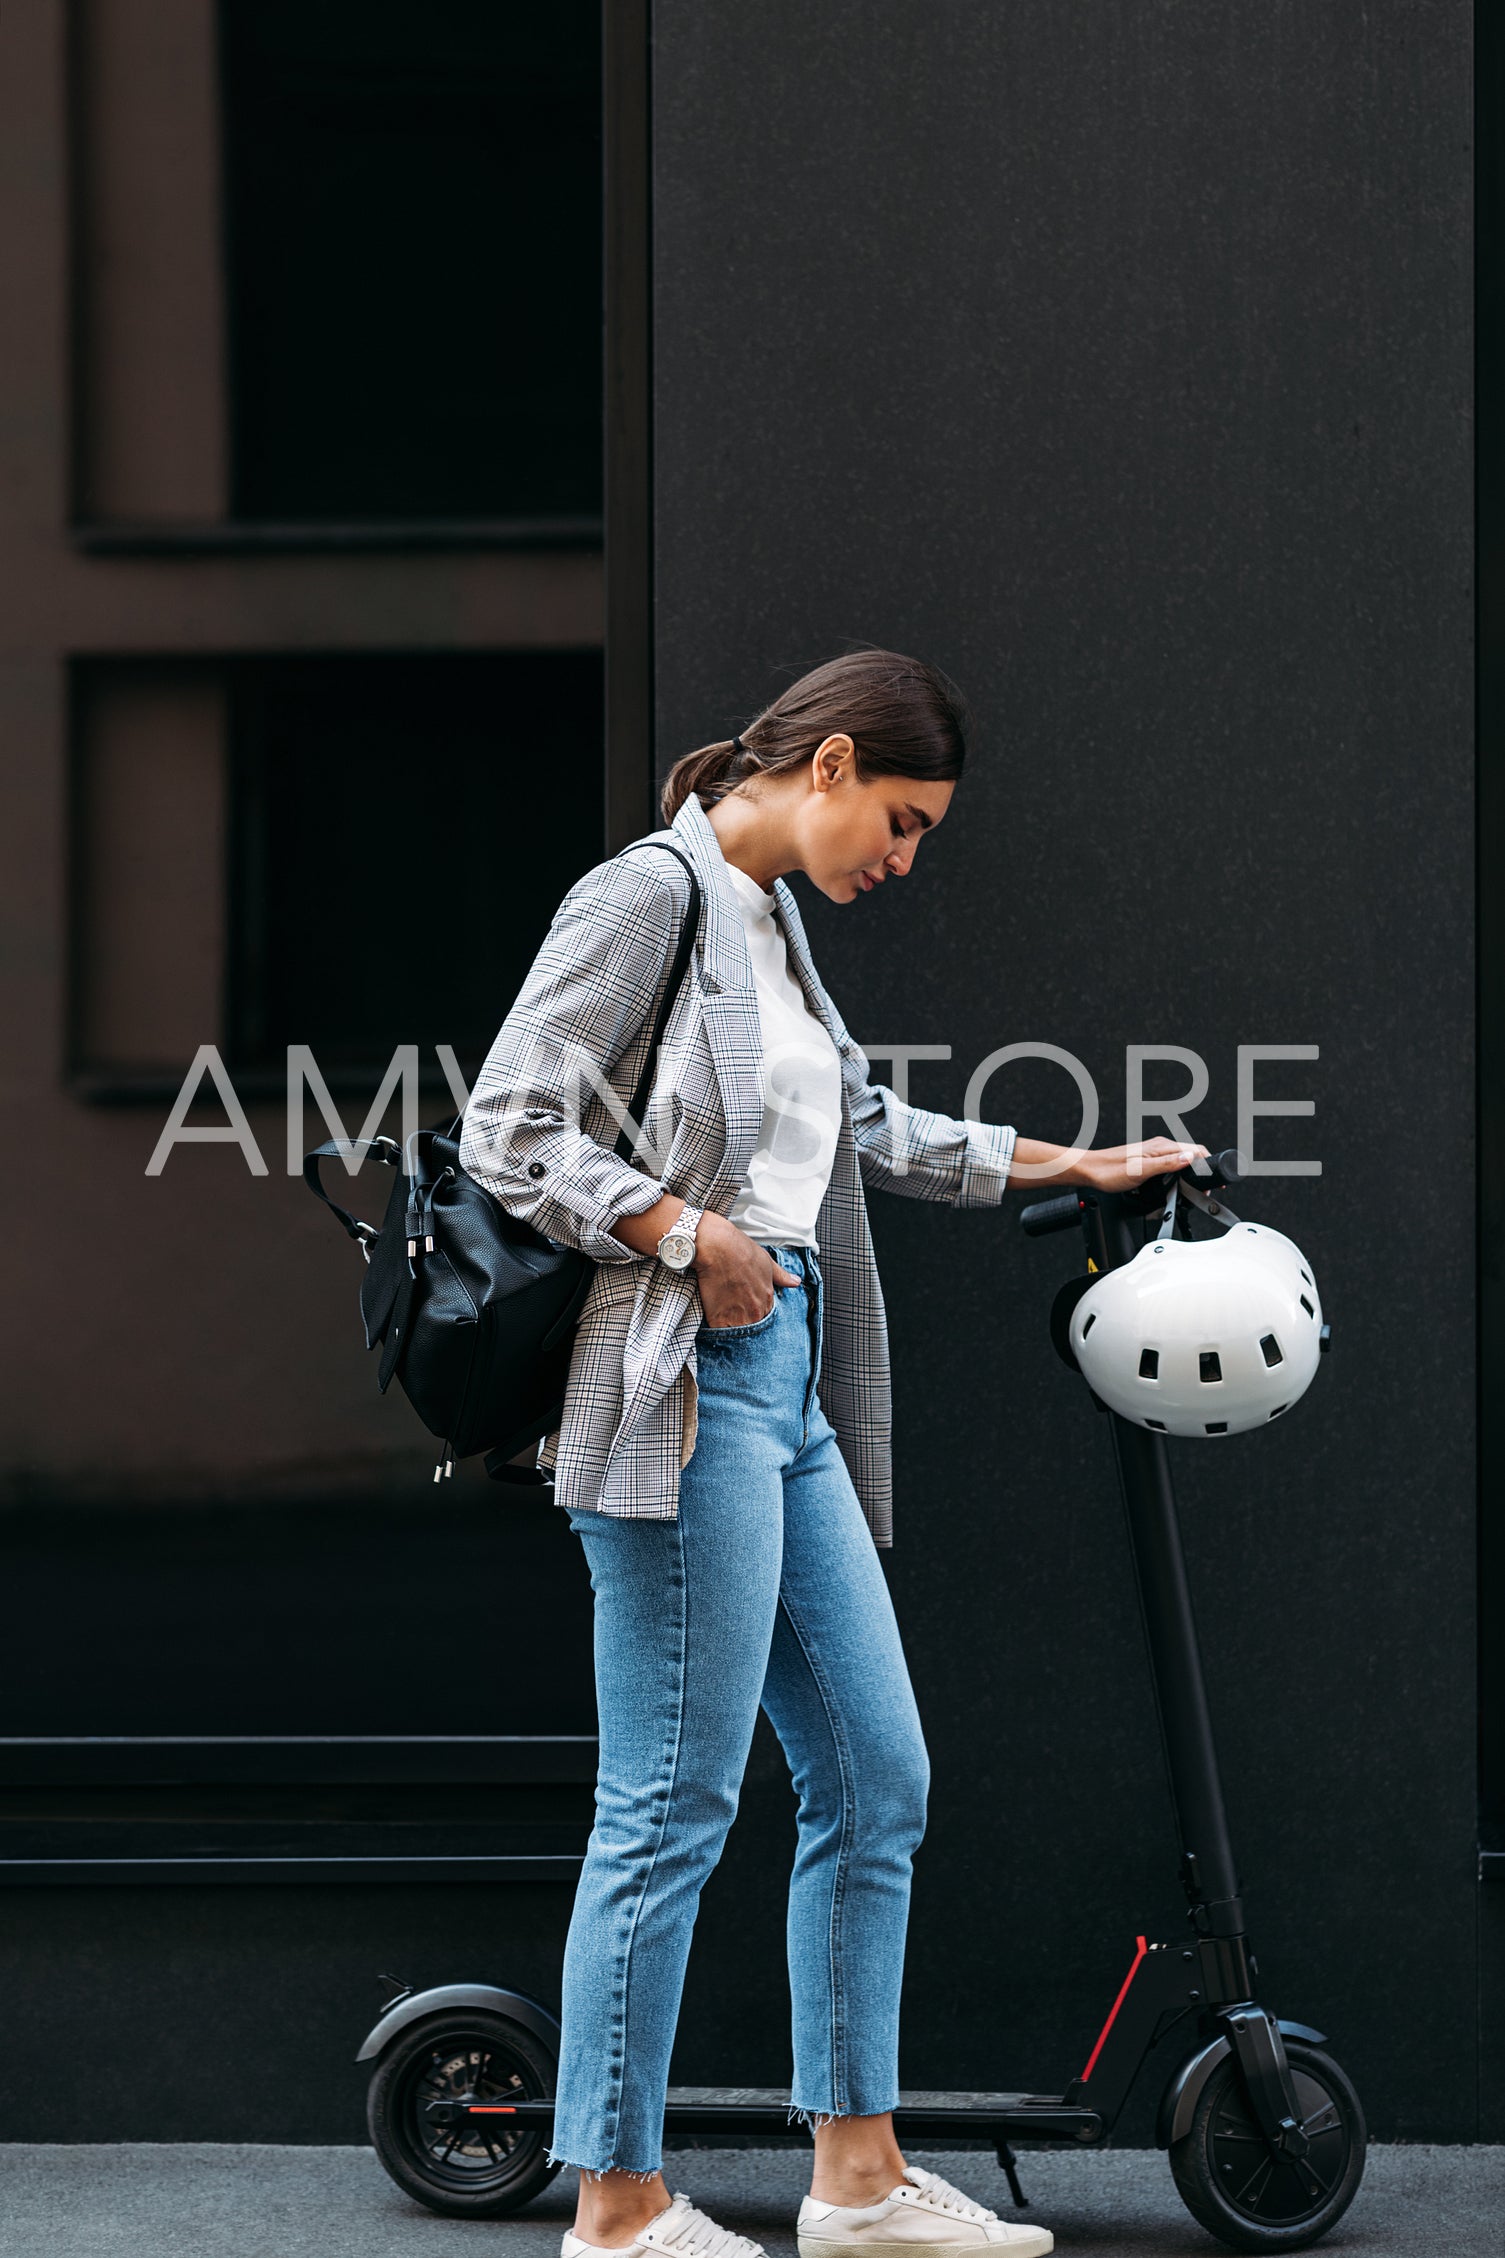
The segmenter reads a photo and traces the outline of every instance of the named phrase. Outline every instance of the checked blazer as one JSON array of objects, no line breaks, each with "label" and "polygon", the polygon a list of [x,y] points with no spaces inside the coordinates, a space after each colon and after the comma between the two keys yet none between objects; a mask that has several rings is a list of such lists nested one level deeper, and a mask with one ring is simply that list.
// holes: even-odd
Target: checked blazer
[{"label": "checked blazer", "polygon": [[[598,1264],[582,1308],[560,1426],[539,1451],[554,1470],[556,1503],[629,1518],[672,1519],[696,1432],[696,1331],[702,1317],[695,1279],[630,1251],[609,1229],[622,1214],[644,1212],[667,1192],[725,1214],[742,1186],[762,1127],[762,1030],[742,917],[715,831],[693,794],[670,825],[589,871],[570,889],[483,1065],[463,1115],[461,1164],[510,1211],[549,1238],[581,1250]],[[869,1065],[816,975],[794,897],[781,879],[773,887],[791,970],[842,1061],[843,1113],[830,1180],[816,1223],[825,1300],[819,1391],[877,1546],[891,1545],[890,1360],[884,1308],[865,1206],[865,1185],[959,1206],[997,1206],[1007,1185],[1015,1131],[911,1107],[869,1080]],[[612,1151],[645,1054],[691,893],[685,868],[650,841],[671,841],[695,868],[704,897],[697,945],[664,1034],[653,1089],[630,1164]]]}]

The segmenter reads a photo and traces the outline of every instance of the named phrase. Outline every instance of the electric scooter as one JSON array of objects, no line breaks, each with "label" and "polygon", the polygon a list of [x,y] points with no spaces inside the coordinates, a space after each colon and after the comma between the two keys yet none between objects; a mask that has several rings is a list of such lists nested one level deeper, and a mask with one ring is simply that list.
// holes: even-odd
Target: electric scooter
[{"label": "electric scooter", "polygon": [[[1107,1411],[1180,1842],[1190,1933],[1178,1941],[1137,1937],[1133,1957],[1080,2071],[1054,2093],[907,2094],[894,2116],[897,2139],[909,2148],[992,2142],[1016,2203],[1023,2205],[1014,2144],[1097,2147],[1109,2144],[1145,2057],[1174,2027],[1184,2030],[1184,2051],[1160,2098],[1157,2137],[1184,2205],[1209,2232],[1236,2250],[1293,2251],[1318,2241],[1348,2209],[1364,2169],[1366,2133],[1359,2097],[1317,2030],[1261,2005],[1225,1811],[1164,1436]],[[417,1992],[405,1988],[387,2003],[357,2058],[373,2064],[367,2112],[373,2146],[393,2180],[434,2211],[491,2218],[514,2211],[538,2194],[559,2167],[547,2161],[560,2034],[556,2018],[541,2001],[503,1986],[460,1984]],[[1073,1191],[1023,1209],[1020,1221],[1029,1236],[1079,1229],[1086,1268],[1057,1292],[1050,1324],[1057,1351],[1075,1368],[1068,1332],[1072,1310],[1095,1276],[1135,1256],[1185,1175],[1116,1195]],[[671,2088],[664,2129],[713,2146],[719,2138],[790,2138],[786,2096],[774,2090]],[[1179,1202],[1173,1230],[1186,1237],[1192,1202],[1219,1216],[1217,1194],[1238,1181],[1236,1153],[1206,1163],[1197,1189]]]}]

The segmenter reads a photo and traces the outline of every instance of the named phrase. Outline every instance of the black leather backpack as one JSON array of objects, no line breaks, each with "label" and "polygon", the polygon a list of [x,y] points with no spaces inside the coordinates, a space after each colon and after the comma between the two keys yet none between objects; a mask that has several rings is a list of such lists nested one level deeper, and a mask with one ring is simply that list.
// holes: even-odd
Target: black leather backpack
[{"label": "black leather backpack", "polygon": [[[327,1141],[305,1156],[303,1179],[361,1246],[367,1264],[359,1302],[367,1349],[382,1347],[377,1384],[385,1394],[394,1375],[429,1430],[443,1440],[433,1479],[452,1474],[455,1458],[486,1451],[486,1470],[494,1479],[539,1490],[552,1486],[548,1473],[507,1463],[559,1423],[578,1316],[595,1267],[586,1255],[544,1237],[508,1211],[459,1161],[462,1116],[412,1135],[405,1169],[403,1149],[391,1138]],[[379,1230],[331,1200],[319,1177],[322,1158],[358,1155],[377,1159],[399,1171]],[[678,849],[666,847],[690,874],[689,906],[629,1112],[630,1122],[641,1125],[666,1024],[690,960],[700,920],[701,894],[696,874]],[[625,1124],[613,1148],[625,1160],[632,1159],[631,1129]]]}]

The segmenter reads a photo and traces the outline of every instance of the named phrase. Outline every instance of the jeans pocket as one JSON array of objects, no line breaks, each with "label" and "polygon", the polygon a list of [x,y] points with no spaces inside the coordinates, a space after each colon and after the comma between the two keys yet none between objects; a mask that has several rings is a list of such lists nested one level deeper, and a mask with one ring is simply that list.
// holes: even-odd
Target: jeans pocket
[{"label": "jeans pocket", "polygon": [[772,1326],[779,1307],[776,1291],[775,1301],[769,1312],[751,1324],[727,1327],[713,1327],[703,1323],[696,1331],[697,1349],[712,1345],[736,1343],[756,1337]]}]

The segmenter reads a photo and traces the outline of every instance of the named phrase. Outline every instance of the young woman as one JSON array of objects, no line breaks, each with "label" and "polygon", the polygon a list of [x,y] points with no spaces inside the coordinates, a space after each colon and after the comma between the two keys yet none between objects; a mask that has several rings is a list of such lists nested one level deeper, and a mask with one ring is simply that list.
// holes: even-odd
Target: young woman
[{"label": "young woman", "polygon": [[[816,975],[786,873],[844,904],[911,870],[920,842],[944,820],[965,761],[965,718],[958,692],[930,665],[870,649],[833,660],[797,681],[737,736],[681,758],[662,793],[666,829],[592,870],[570,891],[483,1068],[465,1115],[462,1161],[511,1211],[599,1263],[582,1314],[561,1427],[542,1447],[593,1579],[600,1748],[595,1817],[568,1932],[553,2156],[580,2167],[579,2209],[563,2258],[603,2249],[751,2258],[758,2249],[669,2192],[659,2170],[666,2079],[698,1895],[731,1826],[759,1704],[781,1738],[799,1798],[787,1927],[795,2115],[812,2125],[815,2169],[797,2229],[802,2258],[845,2258],[923,2246],[932,2258],[1004,2244],[1013,2258],[1050,2251],[1048,2231],[1006,2224],[935,2175],[907,2166],[895,2142],[898,2007],[913,1854],[925,1822],[927,1754],[877,1548],[890,1544],[889,1379],[883,1306],[864,1206],[866,1185],[961,1206],[997,1206],[1013,1172],[1116,1189],[1202,1152],[1168,1142],[1076,1152],[909,1106],[868,1080],[868,1065]],[[683,863],[656,841],[676,848],[697,873],[703,904],[694,957],[666,1029],[635,1167],[610,1150],[645,1054],[692,894]]]}]

